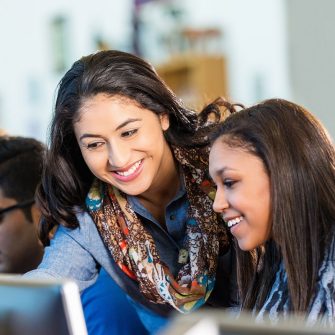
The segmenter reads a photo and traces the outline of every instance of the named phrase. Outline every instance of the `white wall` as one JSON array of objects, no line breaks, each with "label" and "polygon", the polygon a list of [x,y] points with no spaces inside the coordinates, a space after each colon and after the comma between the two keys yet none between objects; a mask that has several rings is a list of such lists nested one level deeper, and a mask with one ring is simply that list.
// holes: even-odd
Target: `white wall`
[{"label": "white wall", "polygon": [[292,93],[294,100],[304,105],[312,112],[317,115],[328,129],[333,138],[335,138],[335,107],[334,103],[335,81],[335,23],[334,19],[335,7],[335,0],[286,0],[287,4],[287,15],[289,46],[288,50],[290,59],[289,68],[290,77],[291,81]]},{"label": "white wall", "polygon": [[68,67],[81,56],[96,51],[93,39],[96,34],[100,33],[114,48],[127,49],[131,31],[129,26],[131,11],[131,0],[102,0],[92,1],[70,0],[59,0],[55,1],[39,0],[22,1],[18,0],[0,0],[0,41],[1,45],[0,62],[0,128],[4,128],[11,134],[36,137],[44,141],[53,106],[55,89],[60,78],[63,73],[56,73],[52,70],[53,50],[52,45],[51,20],[58,15],[66,17],[68,21],[67,39],[69,44],[68,51]]}]

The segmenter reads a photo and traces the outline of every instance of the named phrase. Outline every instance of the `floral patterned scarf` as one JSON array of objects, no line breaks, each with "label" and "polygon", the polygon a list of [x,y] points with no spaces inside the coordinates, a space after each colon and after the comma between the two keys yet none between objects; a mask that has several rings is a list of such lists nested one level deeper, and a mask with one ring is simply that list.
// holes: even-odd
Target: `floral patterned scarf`
[{"label": "floral patterned scarf", "polygon": [[219,217],[213,212],[212,203],[215,191],[206,177],[208,166],[208,148],[200,149],[186,149],[178,147],[172,147],[175,159],[179,162],[183,173],[187,196],[190,204],[186,226],[188,262],[180,269],[176,279],[172,274],[167,265],[160,260],[153,238],[146,230],[128,202],[126,195],[112,186],[95,179],[87,197],[86,204],[91,215],[105,244],[116,262],[125,274],[139,283],[140,290],[151,302],[164,304],[168,303],[179,311],[184,313],[195,309],[204,304],[214,287],[219,250],[227,247],[229,243],[225,228]]}]

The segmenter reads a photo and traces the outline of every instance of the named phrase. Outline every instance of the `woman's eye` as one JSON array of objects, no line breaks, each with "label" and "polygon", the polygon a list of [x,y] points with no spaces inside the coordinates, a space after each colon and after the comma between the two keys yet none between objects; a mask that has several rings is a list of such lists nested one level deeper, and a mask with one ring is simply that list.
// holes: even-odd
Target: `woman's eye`
[{"label": "woman's eye", "polygon": [[223,183],[226,188],[232,188],[232,187],[236,182],[236,181],[229,179],[225,179]]},{"label": "woman's eye", "polygon": [[104,143],[102,142],[92,142],[94,143],[90,143],[86,145],[86,148],[90,150],[92,150],[97,149],[97,148],[102,146]]},{"label": "woman's eye", "polygon": [[131,130],[122,132],[121,136],[124,137],[129,137],[135,134],[138,130],[139,129],[135,129]]}]

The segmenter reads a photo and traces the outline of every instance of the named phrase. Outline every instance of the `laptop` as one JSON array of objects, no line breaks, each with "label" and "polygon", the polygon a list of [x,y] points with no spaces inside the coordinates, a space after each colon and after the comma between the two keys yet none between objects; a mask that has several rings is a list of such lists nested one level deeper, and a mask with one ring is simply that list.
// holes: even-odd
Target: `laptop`
[{"label": "laptop", "polygon": [[303,319],[295,318],[290,319],[276,325],[270,324],[269,322],[259,323],[255,323],[254,319],[248,314],[241,315],[238,319],[232,315],[233,314],[226,311],[217,309],[203,309],[187,315],[176,315],[168,327],[158,334],[161,335],[248,335],[246,334],[259,335],[267,334],[276,335],[307,335],[316,334],[320,335],[327,334],[335,334],[335,329],[321,326],[306,327],[305,323]]},{"label": "laptop", "polygon": [[87,331],[78,288],[75,282],[68,280],[40,279],[42,280],[27,278],[17,275],[8,275],[0,274],[0,335],[7,335],[87,335]]}]

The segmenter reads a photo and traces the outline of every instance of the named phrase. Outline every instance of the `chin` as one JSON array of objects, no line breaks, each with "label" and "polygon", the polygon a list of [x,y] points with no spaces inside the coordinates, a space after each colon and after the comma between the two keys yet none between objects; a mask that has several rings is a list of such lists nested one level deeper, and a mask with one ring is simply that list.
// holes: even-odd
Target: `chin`
[{"label": "chin", "polygon": [[126,190],[119,188],[120,191],[127,195],[137,197],[135,196],[139,196],[142,192],[141,191],[131,190],[132,191]]},{"label": "chin", "polygon": [[115,186],[124,193],[128,195],[134,196],[138,196],[146,192],[150,189],[150,182],[148,182],[141,180],[143,181],[141,181],[134,183],[130,182],[129,185],[123,185],[121,184]]},{"label": "chin", "polygon": [[248,241],[238,240],[238,244],[240,249],[244,251],[250,251],[255,249],[259,245],[257,245],[250,243],[246,242]]},{"label": "chin", "polygon": [[115,186],[124,193],[131,196],[138,196],[144,193],[147,189],[143,187],[130,187],[132,186],[125,187],[121,187]]}]

